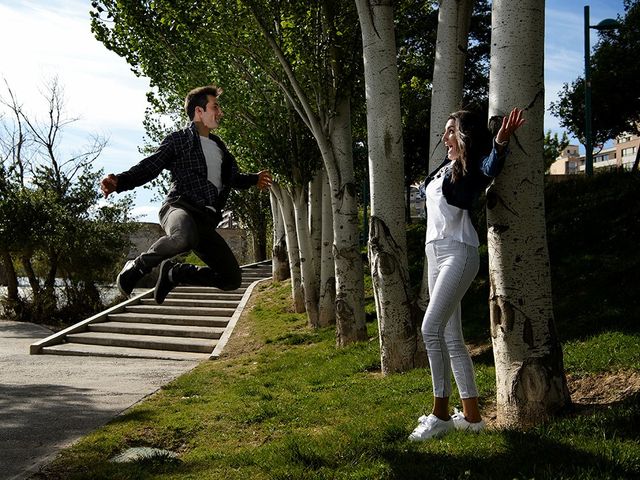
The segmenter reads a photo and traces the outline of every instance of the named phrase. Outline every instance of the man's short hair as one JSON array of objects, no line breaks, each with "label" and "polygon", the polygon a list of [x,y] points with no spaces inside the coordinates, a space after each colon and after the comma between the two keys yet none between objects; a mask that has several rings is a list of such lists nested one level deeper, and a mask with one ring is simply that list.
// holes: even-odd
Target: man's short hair
[{"label": "man's short hair", "polygon": [[205,110],[208,100],[208,94],[217,97],[222,94],[222,88],[212,85],[207,86],[198,87],[191,90],[187,95],[185,99],[185,110],[187,115],[190,120],[193,120],[195,113],[195,109],[198,105]]}]

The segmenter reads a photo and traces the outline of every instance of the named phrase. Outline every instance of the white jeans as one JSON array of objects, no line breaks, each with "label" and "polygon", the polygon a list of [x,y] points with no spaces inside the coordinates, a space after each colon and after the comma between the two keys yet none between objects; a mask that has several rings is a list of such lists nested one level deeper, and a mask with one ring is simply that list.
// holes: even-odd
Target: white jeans
[{"label": "white jeans", "polygon": [[471,284],[479,269],[479,260],[477,248],[448,238],[431,242],[426,245],[426,253],[428,265],[428,282],[430,298],[421,329],[427,352],[431,370],[434,396],[440,398],[449,397],[451,393],[451,371],[453,373],[461,398],[469,398],[478,396],[473,365],[464,341],[461,322],[461,300]]}]

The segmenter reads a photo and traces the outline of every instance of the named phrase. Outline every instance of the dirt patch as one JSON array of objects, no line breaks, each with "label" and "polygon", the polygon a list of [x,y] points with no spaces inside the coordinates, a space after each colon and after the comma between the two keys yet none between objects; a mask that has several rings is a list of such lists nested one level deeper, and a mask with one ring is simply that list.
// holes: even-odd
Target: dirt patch
[{"label": "dirt patch", "polygon": [[640,371],[624,371],[608,372],[580,377],[568,375],[567,380],[572,400],[574,404],[585,405],[605,405],[623,401],[640,392]]},{"label": "dirt patch", "polygon": [[[640,393],[640,372],[627,370],[612,372],[606,372],[589,375],[567,375],[567,382],[573,404],[579,412],[583,412],[591,407],[601,406],[624,401]],[[474,363],[486,361],[492,363],[492,346],[490,342],[484,343],[471,343],[467,346]],[[497,412],[495,397],[482,405],[482,411],[483,417],[489,426],[497,426]]]},{"label": "dirt patch", "polygon": [[[585,414],[596,408],[624,401],[640,393],[640,372],[623,370],[615,372],[607,372],[596,374],[579,376],[567,375],[567,381],[573,405],[575,407],[574,414]],[[481,408],[483,417],[490,428],[498,428],[497,419],[497,410],[495,398],[488,402],[483,404]]]}]

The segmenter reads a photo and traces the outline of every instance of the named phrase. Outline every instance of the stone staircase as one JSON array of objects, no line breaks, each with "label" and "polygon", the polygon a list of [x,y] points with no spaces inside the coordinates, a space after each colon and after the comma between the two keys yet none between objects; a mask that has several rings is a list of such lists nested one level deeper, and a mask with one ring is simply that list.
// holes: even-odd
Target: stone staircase
[{"label": "stone staircase", "polygon": [[242,266],[243,280],[239,290],[227,292],[210,287],[179,286],[170,293],[162,305],[156,304],[153,298],[153,290],[149,290],[86,320],[31,345],[30,354],[82,355],[172,359],[177,360],[195,360],[219,357],[253,289],[258,282],[271,277],[271,261]]}]

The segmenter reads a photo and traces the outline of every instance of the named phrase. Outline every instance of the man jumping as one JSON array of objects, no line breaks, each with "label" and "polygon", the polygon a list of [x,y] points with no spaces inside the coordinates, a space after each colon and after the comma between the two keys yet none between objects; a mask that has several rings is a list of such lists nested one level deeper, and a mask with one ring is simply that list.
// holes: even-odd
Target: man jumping
[{"label": "man jumping", "polygon": [[[197,87],[188,93],[185,100],[185,112],[192,123],[184,129],[171,133],[164,139],[155,153],[144,159],[127,171],[116,175],[108,174],[99,185],[106,199],[110,193],[131,190],[153,180],[165,169],[171,173],[171,187],[159,211],[160,223],[166,234],[154,243],[149,250],[126,264],[117,277],[117,286],[123,294],[130,295],[137,282],[160,263],[160,270],[154,293],[155,302],[161,304],[172,289],[179,284],[211,286],[226,290],[238,289],[241,283],[241,271],[235,256],[225,241],[216,231],[231,188],[245,189],[255,185],[262,190],[271,186],[271,174],[265,170],[255,174],[241,173],[234,157],[219,137],[210,132],[218,127],[223,113],[217,101],[223,90],[215,86]],[[208,266],[204,267],[171,261],[172,257],[191,250]]]}]

